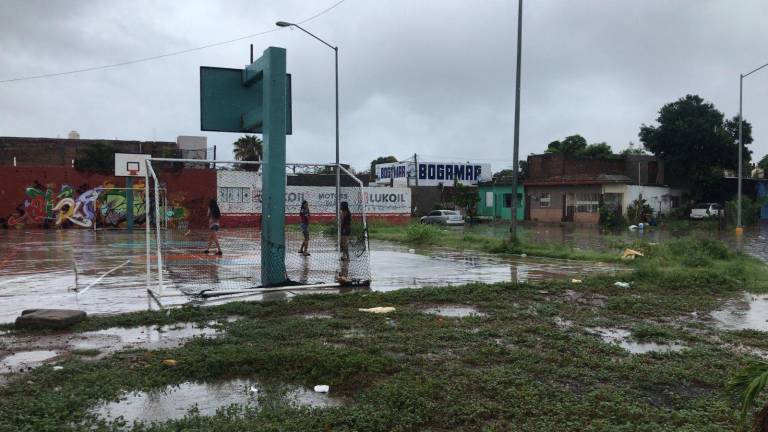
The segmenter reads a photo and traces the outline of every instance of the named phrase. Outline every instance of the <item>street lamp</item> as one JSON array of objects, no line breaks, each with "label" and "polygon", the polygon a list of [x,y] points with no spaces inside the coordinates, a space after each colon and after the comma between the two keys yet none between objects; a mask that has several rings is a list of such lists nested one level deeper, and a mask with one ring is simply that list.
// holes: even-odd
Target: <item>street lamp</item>
[{"label": "street lamp", "polygon": [[519,134],[520,112],[521,69],[521,50],[522,28],[522,0],[519,0],[517,40],[516,77],[515,112],[513,155],[512,201],[511,199],[512,213],[510,231],[510,236],[512,241],[517,241],[517,209],[518,205],[517,192],[517,188],[519,169],[518,154],[519,156]]},{"label": "street lamp", "polygon": [[745,74],[740,74],[739,117],[739,128],[738,132],[739,136],[738,173],[737,207],[737,234],[741,234],[743,232],[742,221],[742,156],[743,152],[742,129],[743,116],[742,113],[743,87],[743,79],[748,76],[767,66],[767,63]]},{"label": "street lamp", "polygon": [[279,21],[274,24],[279,27],[295,27],[334,50],[335,64],[335,154],[336,176],[336,210],[337,232],[337,250],[339,249],[340,229],[340,178],[339,155],[339,114],[338,81],[338,47],[330,44],[297,24],[283,21]]}]

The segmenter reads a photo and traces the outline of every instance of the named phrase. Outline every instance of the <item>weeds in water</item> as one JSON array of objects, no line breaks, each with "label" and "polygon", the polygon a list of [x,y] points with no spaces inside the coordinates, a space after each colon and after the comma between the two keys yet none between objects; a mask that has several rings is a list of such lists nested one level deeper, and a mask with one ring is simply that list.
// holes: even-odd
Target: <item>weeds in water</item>
[{"label": "weeds in water", "polygon": [[405,230],[405,240],[409,243],[421,245],[428,245],[435,244],[441,235],[442,233],[440,229],[431,225],[423,224],[410,224]]}]

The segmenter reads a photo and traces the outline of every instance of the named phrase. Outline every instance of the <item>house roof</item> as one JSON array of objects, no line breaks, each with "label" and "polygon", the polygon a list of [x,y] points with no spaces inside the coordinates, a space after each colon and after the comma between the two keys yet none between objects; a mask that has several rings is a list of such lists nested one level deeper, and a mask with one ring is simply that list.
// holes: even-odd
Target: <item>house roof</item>
[{"label": "house roof", "polygon": [[626,175],[604,174],[588,176],[554,176],[541,179],[527,180],[524,182],[524,186],[575,185],[617,184],[628,184],[632,183],[632,179]]}]

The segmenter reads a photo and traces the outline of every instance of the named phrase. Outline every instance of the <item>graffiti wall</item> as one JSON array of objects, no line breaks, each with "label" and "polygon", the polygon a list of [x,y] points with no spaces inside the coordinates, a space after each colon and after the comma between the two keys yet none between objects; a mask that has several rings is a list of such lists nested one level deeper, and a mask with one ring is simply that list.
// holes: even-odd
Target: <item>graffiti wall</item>
[{"label": "graffiti wall", "polygon": [[[60,167],[0,167],[0,227],[12,229],[29,228],[81,229],[108,228],[123,228],[127,226],[130,205],[136,227],[142,227],[147,220],[147,207],[150,211],[150,222],[153,222],[154,208],[154,191],[148,207],[145,202],[144,179],[135,179],[132,188],[126,188],[126,178],[82,173],[70,168]],[[161,174],[160,209],[170,225],[185,224],[191,227],[205,226],[205,207],[207,200],[216,196],[216,178],[214,170],[196,169],[186,169],[179,172]]]}]

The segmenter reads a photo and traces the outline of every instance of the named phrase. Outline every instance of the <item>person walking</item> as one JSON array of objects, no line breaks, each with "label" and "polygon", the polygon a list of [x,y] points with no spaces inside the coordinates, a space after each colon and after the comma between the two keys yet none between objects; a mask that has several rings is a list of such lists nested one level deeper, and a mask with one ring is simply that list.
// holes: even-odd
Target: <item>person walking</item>
[{"label": "person walking", "polygon": [[221,213],[218,205],[216,199],[211,199],[209,203],[208,213],[207,215],[209,224],[210,234],[205,252],[203,253],[208,254],[212,244],[216,246],[217,250],[215,254],[219,256],[223,255],[217,235],[217,232],[220,227],[220,223]]},{"label": "person walking", "polygon": [[351,233],[351,221],[352,223],[351,213],[347,202],[343,200],[340,204],[340,212],[341,210],[340,219],[340,234],[341,236],[340,241],[341,261],[349,261],[349,240]]},{"label": "person walking", "polygon": [[303,237],[303,241],[300,248],[299,253],[305,256],[310,256],[310,253],[308,252],[309,234],[310,212],[307,200],[303,200],[301,205],[300,214],[300,224],[301,230]]}]

